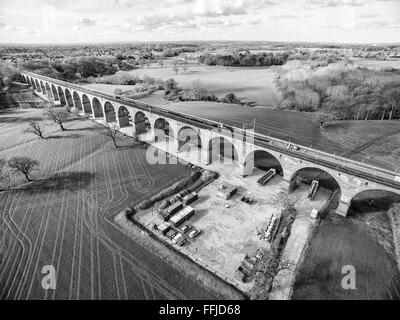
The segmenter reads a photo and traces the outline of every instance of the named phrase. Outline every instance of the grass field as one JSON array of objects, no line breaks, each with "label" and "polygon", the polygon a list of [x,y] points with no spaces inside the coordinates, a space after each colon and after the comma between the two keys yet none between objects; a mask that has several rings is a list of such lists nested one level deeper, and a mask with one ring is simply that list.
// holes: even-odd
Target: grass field
[{"label": "grass field", "polygon": [[[262,106],[275,106],[279,103],[281,98],[280,93],[274,84],[275,74],[274,68],[265,67],[243,68],[227,68],[212,66],[208,67],[195,64],[189,64],[189,69],[185,73],[182,69],[177,76],[172,69],[172,65],[167,64],[162,68],[154,64],[149,69],[137,69],[130,72],[142,78],[146,75],[156,78],[160,78],[166,80],[170,78],[174,78],[182,88],[193,88],[193,82],[200,81],[202,87],[221,97],[229,93],[234,93],[244,102]],[[105,85],[89,84],[88,86],[92,88],[105,90]],[[112,90],[117,87],[124,89],[130,88],[126,86],[111,86]]]},{"label": "grass field", "polygon": [[[293,299],[355,299],[360,300],[400,299],[400,275],[394,258],[388,254],[371,231],[370,225],[361,222],[359,217],[338,218],[330,218],[322,221],[305,255],[304,262],[300,269],[294,288]],[[354,266],[356,271],[356,290],[344,290],[341,285],[343,277],[342,268],[347,265]],[[388,220],[383,217],[383,213],[378,216],[380,228],[388,228]]]},{"label": "grass field", "polygon": [[[146,198],[188,174],[189,170],[180,165],[149,165],[146,161],[144,147],[131,147],[131,141],[121,139],[119,143],[126,146],[115,150],[111,142],[96,132],[98,125],[86,120],[76,120],[66,124],[68,131],[60,134],[55,126],[45,134],[51,138],[44,140],[20,133],[30,120],[41,120],[40,111],[2,111],[0,115],[0,158],[9,158],[13,156],[29,156],[40,161],[40,170],[34,173],[35,182],[21,190],[0,192],[0,298],[6,299],[216,299],[215,295],[184,275],[178,272],[139,243],[127,237],[109,219],[130,204]],[[43,276],[40,271],[44,265],[53,265],[57,273],[57,290],[43,291],[41,284]],[[60,174],[56,179],[54,174]]]},{"label": "grass field", "polygon": [[329,124],[325,129],[321,130],[322,135],[326,138],[341,145],[348,150],[358,150],[356,153],[347,155],[351,158],[355,160],[368,162],[388,169],[400,171],[400,124],[398,120],[388,121],[372,120],[374,121],[342,121]]}]

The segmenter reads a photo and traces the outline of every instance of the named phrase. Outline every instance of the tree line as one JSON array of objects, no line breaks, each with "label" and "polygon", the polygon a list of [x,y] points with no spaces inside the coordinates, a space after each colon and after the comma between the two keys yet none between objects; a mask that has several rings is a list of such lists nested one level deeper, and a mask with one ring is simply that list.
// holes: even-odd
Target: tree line
[{"label": "tree line", "polygon": [[217,54],[207,54],[200,56],[199,61],[200,63],[211,66],[220,65],[218,66],[233,67],[254,67],[267,66],[282,65],[286,63],[288,59],[289,55],[288,53],[269,53],[265,52],[261,53],[250,53],[248,50],[244,53],[234,53],[225,55]]}]

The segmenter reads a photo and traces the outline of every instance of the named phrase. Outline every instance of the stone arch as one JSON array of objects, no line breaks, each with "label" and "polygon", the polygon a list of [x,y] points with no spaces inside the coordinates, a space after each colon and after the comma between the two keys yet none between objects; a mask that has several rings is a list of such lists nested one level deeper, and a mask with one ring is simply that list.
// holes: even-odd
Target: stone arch
[{"label": "stone arch", "polygon": [[349,208],[347,212],[348,215],[353,215],[385,211],[389,210],[391,206],[395,203],[400,203],[400,193],[392,191],[377,188],[375,189],[369,189],[361,191],[354,195],[350,202]]},{"label": "stone arch", "polygon": [[108,101],[104,104],[104,108],[105,118],[107,123],[114,122],[116,122],[116,114],[114,108],[114,106]]},{"label": "stone arch", "polygon": [[56,101],[60,101],[60,99],[56,88],[54,84],[51,85],[51,89],[53,96],[54,100]]},{"label": "stone arch", "polygon": [[68,109],[69,108],[73,108],[74,106],[73,99],[71,93],[69,89],[65,89],[65,96],[67,104]]},{"label": "stone arch", "polygon": [[119,127],[122,128],[132,126],[132,120],[129,112],[127,108],[123,106],[120,106],[118,110],[118,117]]},{"label": "stone arch", "polygon": [[330,190],[334,196],[329,207],[329,210],[334,210],[338,209],[342,195],[342,189],[340,183],[331,173],[326,170],[316,167],[311,166],[307,166],[299,169],[290,177],[289,186],[289,191],[290,193],[303,185],[309,187],[314,180],[319,182],[319,186],[326,190]]},{"label": "stone arch", "polygon": [[92,115],[93,114],[92,107],[91,103],[87,95],[85,94],[83,94],[82,97],[82,102],[84,113],[88,115]]},{"label": "stone arch", "polygon": [[52,95],[50,86],[48,82],[46,82],[45,86],[48,98],[51,99],[53,98]]},{"label": "stone arch", "polygon": [[97,97],[93,98],[92,105],[94,118],[104,118],[103,108],[102,107],[101,103]]},{"label": "stone arch", "polygon": [[38,90],[35,82],[31,77],[31,84],[34,91],[37,91]]},{"label": "stone arch", "polygon": [[222,163],[226,164],[228,163],[232,163],[239,160],[239,154],[237,151],[235,146],[226,138],[221,136],[213,137],[209,142],[208,147],[208,163]]},{"label": "stone arch", "polygon": [[63,91],[61,87],[58,87],[58,94],[60,101],[60,102],[62,106],[66,106],[67,105],[65,96]]},{"label": "stone arch", "polygon": [[137,111],[134,117],[134,121],[135,125],[136,135],[145,134],[143,133],[151,132],[151,124],[149,120],[149,119],[144,112],[140,111]]},{"label": "stone arch", "polygon": [[47,94],[46,91],[45,85],[44,85],[43,81],[40,81],[40,85],[42,93],[45,95]]},{"label": "stone arch", "polygon": [[23,75],[21,75],[21,76],[23,83],[26,83],[27,81],[25,76]]},{"label": "stone arch", "polygon": [[260,169],[264,171],[267,171],[271,169],[275,169],[278,175],[284,176],[284,172],[282,164],[276,156],[266,150],[258,149],[250,152],[246,157],[244,163],[244,175],[247,176],[252,174],[254,168]]},{"label": "stone arch", "polygon": [[41,89],[39,81],[36,79],[35,78],[35,83],[37,90],[37,91],[41,92]]},{"label": "stone arch", "polygon": [[75,106],[78,109],[76,110],[82,111],[83,109],[82,105],[81,100],[78,93],[75,90],[73,93],[73,99]]},{"label": "stone arch", "polygon": [[174,133],[171,126],[169,122],[163,118],[158,118],[154,123],[155,142],[162,141],[169,139],[173,139],[174,137]]},{"label": "stone arch", "polygon": [[189,150],[193,148],[200,149],[202,148],[202,141],[199,132],[197,131],[193,128],[189,126],[183,126],[179,131],[177,136],[178,140],[178,152],[186,150]]}]

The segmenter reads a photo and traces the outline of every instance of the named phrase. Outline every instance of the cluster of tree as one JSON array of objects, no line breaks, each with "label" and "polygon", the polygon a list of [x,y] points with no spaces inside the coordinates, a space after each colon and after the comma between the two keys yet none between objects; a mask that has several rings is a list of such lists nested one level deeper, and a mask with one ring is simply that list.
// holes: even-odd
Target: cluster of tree
[{"label": "cluster of tree", "polygon": [[20,67],[27,70],[50,77],[66,81],[76,82],[77,81],[84,81],[89,78],[114,74],[120,70],[130,70],[134,68],[134,65],[129,65],[125,62],[122,63],[121,61],[114,57],[107,56],[101,57],[90,57],[84,56],[82,57],[73,57],[63,60],[51,61],[46,59],[42,60],[33,60],[21,63]]},{"label": "cluster of tree", "polygon": [[288,53],[269,53],[265,52],[261,53],[250,53],[248,50],[244,53],[236,53],[225,55],[220,55],[206,54],[199,57],[199,62],[203,64],[212,66],[217,65],[229,67],[246,67],[265,66],[284,65],[288,59],[289,55]]},{"label": "cluster of tree", "polygon": [[320,68],[303,70],[306,68],[292,70],[280,74],[277,79],[277,84],[283,94],[283,99],[279,107],[302,111],[323,113],[314,118],[321,128],[327,119],[345,120],[343,119],[368,120],[400,119],[400,75],[398,71],[373,70],[356,67],[347,63],[339,63]]},{"label": "cluster of tree", "polygon": [[88,81],[92,83],[96,83],[116,85],[130,85],[135,86],[141,84],[153,85],[158,86],[162,88],[164,85],[164,81],[160,79],[153,78],[146,75],[142,78],[139,77],[131,73],[123,71],[120,71],[112,75],[95,78],[89,78]]},{"label": "cluster of tree", "polygon": [[169,101],[207,101],[234,104],[245,105],[235,94],[231,93],[227,94],[222,98],[217,97],[216,95],[211,93],[207,90],[201,86],[200,82],[194,82],[193,88],[189,88],[183,89],[178,86],[177,82],[173,79],[169,79],[165,82],[164,89],[164,98]]}]

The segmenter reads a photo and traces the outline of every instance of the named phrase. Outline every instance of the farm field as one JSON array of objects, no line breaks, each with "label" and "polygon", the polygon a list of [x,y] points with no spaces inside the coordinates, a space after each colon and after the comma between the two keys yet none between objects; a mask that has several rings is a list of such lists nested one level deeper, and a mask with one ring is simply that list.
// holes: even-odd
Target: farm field
[{"label": "farm field", "polygon": [[383,122],[379,120],[361,121],[350,121],[346,120],[329,124],[325,129],[321,130],[322,134],[327,138],[351,150],[349,153],[342,154],[354,160],[369,162],[393,170],[400,171],[400,126],[399,121],[395,120],[391,121],[386,120]]},{"label": "farm field", "polygon": [[[221,97],[229,93],[235,93],[243,102],[247,102],[254,105],[276,107],[281,100],[281,96],[279,91],[274,84],[275,76],[274,68],[270,67],[237,68],[231,67],[204,66],[196,64],[189,64],[189,69],[185,72],[181,69],[177,75],[172,69],[172,65],[167,63],[163,68],[154,64],[148,69],[147,68],[130,71],[130,73],[142,78],[146,75],[151,77],[165,79],[174,78],[182,88],[192,88],[195,82],[200,81],[202,87]],[[104,90],[104,85],[98,84],[87,84],[93,89],[100,89]],[[111,85],[112,89],[111,92],[117,87],[126,88],[126,86],[115,86]]]},{"label": "farm field", "polygon": [[[41,120],[40,111],[18,111],[8,110],[0,112],[0,158],[8,159],[13,156],[29,156],[40,161],[40,170],[34,173],[35,180],[28,188],[24,186],[16,191],[0,192],[0,299],[217,299],[216,294],[206,289],[190,278],[179,273],[166,262],[146,249],[142,244],[129,238],[112,223],[111,217],[123,210],[126,206],[146,198],[188,174],[190,170],[180,165],[148,165],[145,147],[131,146],[131,141],[121,137],[119,143],[122,147],[116,150],[108,139],[96,132],[98,125],[87,120],[75,120],[65,124],[68,131],[61,133],[54,127],[44,134],[51,137],[42,141],[34,136],[20,134],[31,120]],[[57,290],[44,291],[41,285],[42,277],[41,270],[44,265],[53,265],[57,273]]]},{"label": "farm field", "polygon": [[[352,299],[363,300],[400,299],[400,275],[394,258],[388,254],[378,240],[371,233],[369,225],[360,221],[360,216],[343,218],[339,217],[326,219],[322,221],[305,254],[304,262],[300,269],[294,287],[293,299],[297,300],[308,299],[328,300],[335,299]],[[342,290],[341,283],[343,278],[342,267],[348,265],[354,266],[356,271],[356,290]],[[382,217],[378,220],[386,227],[389,222]]]}]

